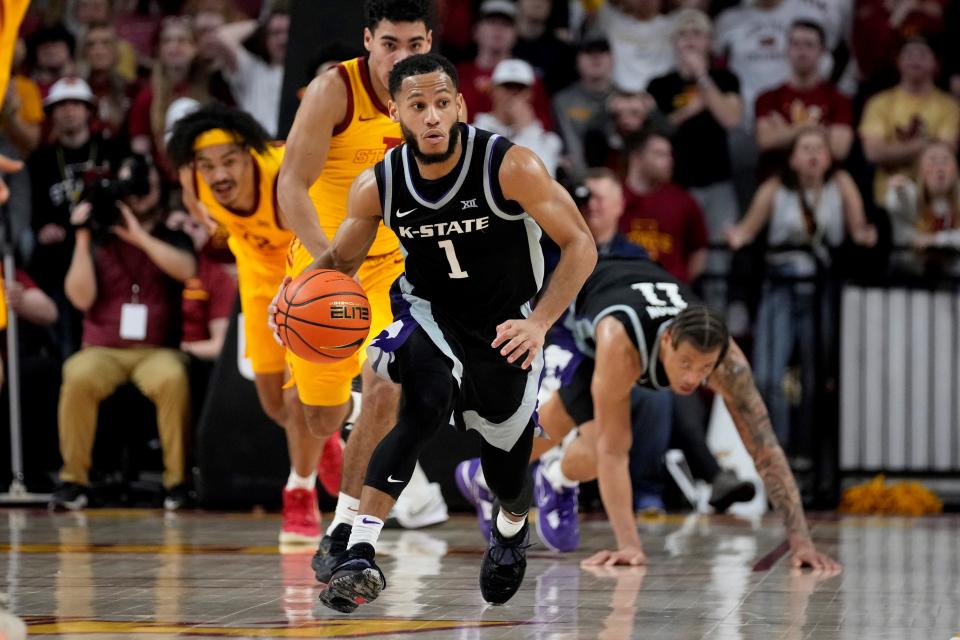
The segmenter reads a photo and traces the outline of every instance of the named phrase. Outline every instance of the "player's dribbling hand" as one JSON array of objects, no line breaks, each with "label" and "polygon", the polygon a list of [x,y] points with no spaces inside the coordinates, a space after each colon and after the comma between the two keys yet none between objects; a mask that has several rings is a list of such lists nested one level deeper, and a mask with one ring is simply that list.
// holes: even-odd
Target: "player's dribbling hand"
[{"label": "player's dribbling hand", "polygon": [[491,345],[494,348],[500,348],[501,355],[506,356],[508,363],[513,363],[526,353],[526,357],[520,366],[524,369],[528,369],[543,345],[547,328],[532,319],[515,319],[504,322],[497,326],[497,334]]},{"label": "player's dribbling hand", "polygon": [[278,332],[278,328],[275,317],[278,310],[277,305],[279,299],[284,289],[293,279],[289,276],[285,276],[279,287],[277,292],[268,306],[267,311],[267,323],[271,331],[273,337],[276,342],[282,346],[285,346]]},{"label": "player's dribbling hand", "polygon": [[842,566],[838,562],[827,555],[817,551],[811,541],[807,540],[791,546],[789,561],[791,568],[799,569],[805,566],[812,568],[815,572],[835,575],[839,575],[842,570]]},{"label": "player's dribbling hand", "polygon": [[646,564],[647,559],[645,554],[641,548],[633,547],[625,547],[616,551],[604,550],[598,552],[581,562],[581,567],[587,568],[593,566],[611,567],[620,565],[629,566],[638,566]]}]

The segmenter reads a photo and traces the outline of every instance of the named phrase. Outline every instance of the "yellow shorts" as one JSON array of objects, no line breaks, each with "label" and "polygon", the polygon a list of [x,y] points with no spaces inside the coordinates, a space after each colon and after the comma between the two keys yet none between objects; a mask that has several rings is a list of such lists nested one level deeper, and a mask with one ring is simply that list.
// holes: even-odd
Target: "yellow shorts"
[{"label": "yellow shorts", "polygon": [[244,323],[245,345],[245,356],[250,359],[254,373],[267,374],[284,372],[286,367],[285,348],[276,342],[267,323],[267,308],[278,290],[284,276],[284,262],[280,261],[274,266],[269,266],[246,259],[237,259],[237,265],[239,290]]},{"label": "yellow shorts", "polygon": [[[287,351],[286,359],[291,375],[290,384],[296,385],[300,400],[307,406],[336,406],[349,401],[352,381],[359,373],[366,358],[366,346],[393,320],[389,292],[394,281],[404,272],[404,258],[398,249],[386,254],[369,257],[364,261],[358,272],[358,278],[369,300],[371,309],[371,322],[370,331],[362,347],[352,356],[341,361],[332,363],[314,363],[300,358]],[[296,276],[314,260],[295,238],[291,245],[287,268],[288,275]]]}]

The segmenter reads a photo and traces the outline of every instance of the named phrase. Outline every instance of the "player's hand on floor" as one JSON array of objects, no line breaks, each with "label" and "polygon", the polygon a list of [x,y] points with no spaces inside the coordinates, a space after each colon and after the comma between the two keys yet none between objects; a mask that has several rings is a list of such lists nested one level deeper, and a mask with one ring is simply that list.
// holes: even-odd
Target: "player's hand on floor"
[{"label": "player's hand on floor", "polygon": [[275,317],[278,310],[277,305],[279,299],[284,289],[292,280],[291,276],[285,276],[277,292],[268,306],[267,311],[267,323],[271,331],[275,341],[282,346],[285,346],[279,334]]},{"label": "player's hand on floor", "polygon": [[827,555],[816,550],[812,542],[806,541],[793,545],[791,548],[789,560],[791,567],[798,569],[806,566],[811,568],[816,572],[821,572],[833,575],[839,575],[842,570],[842,566],[838,562]]},{"label": "player's hand on floor", "polygon": [[581,562],[581,567],[587,568],[593,566],[611,567],[620,565],[629,566],[638,566],[646,564],[647,560],[646,556],[642,549],[637,547],[625,547],[616,551],[610,550],[604,550],[598,552]]},{"label": "player's hand on floor", "polygon": [[535,321],[528,319],[512,319],[497,325],[497,334],[491,346],[495,348],[500,348],[501,355],[506,356],[508,363],[513,363],[526,354],[521,365],[523,369],[529,369],[537,354],[544,344],[547,327]]}]

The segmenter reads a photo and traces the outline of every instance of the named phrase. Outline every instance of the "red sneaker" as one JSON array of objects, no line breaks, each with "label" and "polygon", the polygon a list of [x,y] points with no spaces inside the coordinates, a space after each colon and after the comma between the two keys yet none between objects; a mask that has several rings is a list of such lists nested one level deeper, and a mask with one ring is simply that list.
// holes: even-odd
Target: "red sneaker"
[{"label": "red sneaker", "polygon": [[343,443],[338,432],[327,438],[318,465],[318,478],[326,493],[332,497],[338,497],[343,464]]},{"label": "red sneaker", "polygon": [[317,493],[316,489],[309,490],[297,488],[289,490],[285,488],[283,494],[283,523],[279,538],[281,544],[307,544],[314,545],[318,544],[321,536]]}]

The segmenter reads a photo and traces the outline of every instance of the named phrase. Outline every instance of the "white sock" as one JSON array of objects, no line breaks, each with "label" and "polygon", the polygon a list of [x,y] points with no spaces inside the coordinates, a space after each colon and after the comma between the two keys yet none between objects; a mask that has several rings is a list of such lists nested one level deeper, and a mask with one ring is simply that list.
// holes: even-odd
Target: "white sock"
[{"label": "white sock", "polygon": [[347,547],[348,549],[360,543],[368,543],[375,547],[381,531],[384,525],[383,520],[370,515],[358,515],[354,520],[351,533]]},{"label": "white sock", "polygon": [[359,507],[359,499],[350,496],[340,491],[333,520],[328,527],[326,534],[330,535],[339,524],[346,524],[352,526],[357,515]]},{"label": "white sock", "polygon": [[503,538],[511,538],[518,534],[523,527],[526,520],[526,515],[519,521],[515,522],[507,518],[502,509],[498,512],[496,527]]},{"label": "white sock", "polygon": [[317,475],[316,471],[305,477],[298,475],[295,470],[291,468],[290,474],[285,488],[288,490],[299,489],[311,490],[315,488],[316,484]]},{"label": "white sock", "polygon": [[558,459],[548,463],[544,471],[544,475],[555,489],[564,488],[570,488],[577,487],[579,483],[566,477],[562,472],[561,467],[562,460]]}]

